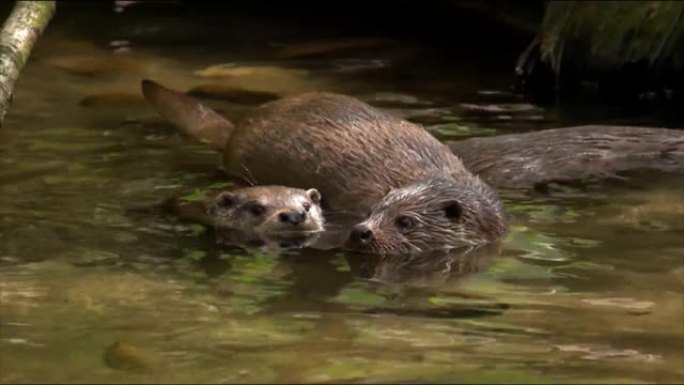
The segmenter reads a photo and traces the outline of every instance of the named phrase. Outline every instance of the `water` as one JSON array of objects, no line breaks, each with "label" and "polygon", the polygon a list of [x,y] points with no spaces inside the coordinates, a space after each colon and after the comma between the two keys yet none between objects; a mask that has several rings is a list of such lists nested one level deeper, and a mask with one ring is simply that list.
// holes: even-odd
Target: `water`
[{"label": "water", "polygon": [[[511,53],[503,49],[498,60],[474,46],[447,59],[438,50],[403,42],[329,53],[325,58],[273,58],[281,43],[300,44],[312,38],[290,25],[262,23],[231,24],[216,16],[201,22],[157,16],[103,15],[84,8],[58,18],[38,45],[18,85],[13,107],[0,134],[0,194],[0,379],[3,383],[298,382],[612,382],[684,382],[684,241],[684,177],[646,174],[622,183],[606,183],[579,188],[559,188],[546,195],[502,190],[513,223],[500,253],[449,260],[362,259],[341,253],[307,250],[276,255],[217,246],[200,228],[168,216],[131,211],[215,182],[216,154],[177,135],[141,100],[138,82],[146,76],[178,89],[215,84],[280,95],[307,90],[328,90],[348,93],[423,124],[441,139],[525,131],[592,121],[644,122],[609,110],[573,112],[533,107],[509,94]],[[193,73],[222,62],[260,69],[226,78],[203,78]],[[250,107],[209,98],[207,103],[235,118]],[[223,39],[213,34],[219,27],[228,29]]]}]

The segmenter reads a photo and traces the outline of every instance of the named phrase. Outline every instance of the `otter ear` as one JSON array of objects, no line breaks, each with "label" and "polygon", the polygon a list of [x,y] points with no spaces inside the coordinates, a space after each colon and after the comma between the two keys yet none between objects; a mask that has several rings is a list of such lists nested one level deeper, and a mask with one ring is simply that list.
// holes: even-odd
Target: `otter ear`
[{"label": "otter ear", "polygon": [[314,203],[319,204],[320,204],[321,200],[321,196],[320,192],[316,189],[314,188],[312,188],[306,191],[307,194]]},{"label": "otter ear", "polygon": [[217,207],[221,208],[226,209],[232,208],[238,204],[238,198],[235,193],[229,192],[223,192],[218,195],[215,201]]},{"label": "otter ear", "polygon": [[459,219],[462,213],[462,209],[460,203],[454,200],[446,202],[446,203],[443,208],[446,217],[451,220],[455,220]]}]

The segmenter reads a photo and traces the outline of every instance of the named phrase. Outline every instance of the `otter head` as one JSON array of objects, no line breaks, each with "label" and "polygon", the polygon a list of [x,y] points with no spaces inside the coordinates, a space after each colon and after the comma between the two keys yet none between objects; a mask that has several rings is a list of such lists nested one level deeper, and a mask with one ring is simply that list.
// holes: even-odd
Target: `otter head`
[{"label": "otter head", "polygon": [[228,191],[224,191],[217,196],[208,211],[214,220],[214,224],[218,227],[238,230],[245,233],[280,234],[284,235],[319,231],[323,229],[324,220],[320,206],[321,196],[318,190],[312,188],[307,190],[278,186],[257,186]]},{"label": "otter head", "polygon": [[384,254],[422,253],[435,250],[475,246],[495,241],[501,238],[505,231],[505,219],[501,204],[497,196],[486,185],[476,178],[459,181],[446,177],[434,177],[397,189],[393,189],[383,198],[372,207],[366,219],[353,227],[346,242],[346,247],[353,250]]}]

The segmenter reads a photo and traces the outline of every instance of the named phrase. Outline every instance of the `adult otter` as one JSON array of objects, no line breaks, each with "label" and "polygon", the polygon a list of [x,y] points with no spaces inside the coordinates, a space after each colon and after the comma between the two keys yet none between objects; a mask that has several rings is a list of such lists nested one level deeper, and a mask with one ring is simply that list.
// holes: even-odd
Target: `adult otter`
[{"label": "adult otter", "polygon": [[[329,212],[343,211],[357,213],[361,216],[371,210],[370,219],[352,231],[347,247],[375,252],[418,252],[437,249],[479,245],[498,241],[505,234],[506,224],[501,202],[494,191],[477,177],[469,172],[458,157],[422,127],[381,111],[352,97],[330,93],[309,93],[292,96],[264,104],[248,114],[237,127],[206,107],[183,94],[171,90],[149,80],[142,80],[142,93],[164,118],[193,137],[223,151],[223,166],[230,175],[258,184],[274,184],[299,188],[315,187],[322,192],[324,208]],[[395,228],[391,241],[384,240],[389,232],[380,229]]]},{"label": "adult otter", "polygon": [[232,174],[247,180],[296,186],[306,183],[322,189],[330,210],[360,211],[376,204],[367,220],[355,227],[347,245],[353,248],[375,251],[403,251],[487,243],[500,238],[506,227],[497,197],[474,174],[496,187],[530,187],[537,183],[610,176],[617,172],[639,169],[683,172],[684,168],[684,134],[682,130],[640,127],[593,126],[560,128],[528,133],[469,139],[447,144],[458,157],[446,155],[443,148],[420,127],[383,113],[353,98],[325,93],[299,95],[265,104],[250,115],[237,128],[218,114],[183,94],[172,91],[150,81],[143,81],[143,93],[163,117],[195,138],[224,152],[226,166]]}]

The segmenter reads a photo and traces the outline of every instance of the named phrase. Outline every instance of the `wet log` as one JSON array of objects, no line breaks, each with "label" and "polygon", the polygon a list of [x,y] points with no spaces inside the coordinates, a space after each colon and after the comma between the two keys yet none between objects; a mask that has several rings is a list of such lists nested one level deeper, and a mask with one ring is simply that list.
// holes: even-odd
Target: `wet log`
[{"label": "wet log", "polygon": [[6,20],[0,33],[0,127],[11,103],[15,85],[22,69],[27,61],[34,46],[54,14],[56,6],[55,1],[17,1],[12,11]]}]

